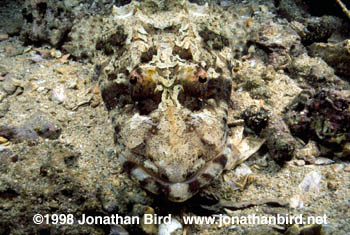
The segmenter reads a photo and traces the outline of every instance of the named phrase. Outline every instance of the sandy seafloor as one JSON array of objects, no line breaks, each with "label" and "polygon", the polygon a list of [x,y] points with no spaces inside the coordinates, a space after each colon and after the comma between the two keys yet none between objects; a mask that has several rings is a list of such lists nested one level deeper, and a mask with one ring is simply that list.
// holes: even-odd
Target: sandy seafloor
[{"label": "sandy seafloor", "polygon": [[[174,219],[181,221],[182,215],[206,215],[223,214],[231,216],[263,215],[268,216],[280,214],[311,216],[327,216],[327,223],[320,226],[296,226],[288,230],[289,226],[253,225],[229,225],[221,227],[217,225],[202,225],[184,226],[177,230],[175,234],[350,234],[350,171],[349,154],[342,157],[332,157],[331,164],[317,165],[295,158],[280,165],[267,153],[266,148],[251,157],[245,164],[252,172],[251,182],[241,190],[232,183],[233,172],[227,172],[210,186],[200,195],[185,203],[176,204],[150,195],[140,188],[123,173],[115,156],[113,146],[113,129],[100,94],[93,63],[65,56],[66,52],[60,48],[56,48],[44,43],[23,43],[19,37],[20,29],[11,30],[22,21],[19,2],[15,8],[8,2],[4,6],[0,6],[2,17],[7,23],[1,25],[0,58],[0,134],[0,179],[0,234],[121,234],[119,226],[99,225],[61,225],[47,224],[35,225],[32,220],[33,214],[72,214],[77,218],[83,214],[104,216],[115,214],[126,216],[137,215],[143,212],[165,215],[171,213]],[[267,86],[272,95],[271,100],[278,99],[273,105],[281,112],[301,90],[303,77],[295,79],[283,70],[279,72],[281,80],[270,81]],[[219,212],[200,209],[201,200],[212,198],[234,202],[271,200],[282,203],[289,202],[290,207],[282,206],[270,206],[266,204],[239,209],[223,209]],[[247,91],[239,90],[232,97],[234,103],[240,105],[237,114],[252,104],[259,104],[261,99],[252,99]],[[158,226],[122,225],[132,234],[157,231]],[[343,87],[348,87],[349,75],[339,76]],[[314,152],[306,147],[305,156],[310,157]],[[300,185],[304,178],[308,178],[306,187]],[[350,20],[341,15],[343,21],[350,25]],[[11,131],[11,138],[4,137]],[[323,158],[320,163],[328,163]],[[305,62],[305,67],[310,66]]]}]

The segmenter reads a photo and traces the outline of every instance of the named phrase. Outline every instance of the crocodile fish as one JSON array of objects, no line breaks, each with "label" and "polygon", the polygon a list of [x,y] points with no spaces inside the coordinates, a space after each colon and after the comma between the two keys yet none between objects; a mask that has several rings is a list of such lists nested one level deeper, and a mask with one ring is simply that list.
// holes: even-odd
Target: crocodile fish
[{"label": "crocodile fish", "polygon": [[[243,21],[235,14],[216,5],[199,5],[185,1],[135,1],[124,6],[113,8],[111,16],[104,18],[104,28],[97,45],[99,59],[101,63],[101,72],[99,79],[102,97],[110,116],[115,132],[114,136],[118,158],[126,172],[145,189],[155,194],[160,194],[172,201],[181,202],[190,198],[220,175],[226,169],[230,169],[244,160],[256,151],[264,141],[251,138],[242,139],[243,128],[239,126],[238,131],[230,130],[228,123],[232,85],[231,65],[244,49],[246,32]],[[227,24],[227,19],[235,20],[235,24]]]}]

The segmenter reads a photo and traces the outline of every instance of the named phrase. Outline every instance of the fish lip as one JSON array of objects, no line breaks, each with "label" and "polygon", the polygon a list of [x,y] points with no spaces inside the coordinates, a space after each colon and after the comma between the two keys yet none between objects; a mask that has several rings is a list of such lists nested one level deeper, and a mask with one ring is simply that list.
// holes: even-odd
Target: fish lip
[{"label": "fish lip", "polygon": [[182,202],[187,200],[199,192],[199,190],[209,184],[218,176],[223,172],[227,164],[231,147],[231,143],[227,140],[224,145],[221,152],[209,161],[194,174],[184,181],[172,182],[167,181],[160,178],[135,162],[129,160],[121,154],[117,155],[124,169],[128,172],[132,179],[138,183],[142,187],[153,194],[165,196],[168,200],[176,202]]},{"label": "fish lip", "polygon": [[[226,147],[227,149],[227,146],[232,144],[229,140],[228,134],[226,131],[224,134],[224,138],[225,140],[219,149],[220,149],[219,153],[213,157],[208,161],[201,167],[199,169],[184,180],[182,181],[170,181],[161,176],[156,173],[155,173],[143,166],[139,164],[135,161],[133,161],[123,156],[122,157],[126,160],[120,160],[119,157],[120,156],[118,153],[118,158],[122,165],[124,161],[127,161],[134,162],[138,167],[143,169],[147,174],[161,182],[168,185],[180,183],[181,184],[185,184],[190,181],[194,178],[198,177],[198,174],[202,169],[207,167],[207,165],[211,164],[214,159],[223,152]],[[140,156],[147,159],[146,156],[129,149],[130,153]],[[155,165],[158,171],[159,167]]]}]

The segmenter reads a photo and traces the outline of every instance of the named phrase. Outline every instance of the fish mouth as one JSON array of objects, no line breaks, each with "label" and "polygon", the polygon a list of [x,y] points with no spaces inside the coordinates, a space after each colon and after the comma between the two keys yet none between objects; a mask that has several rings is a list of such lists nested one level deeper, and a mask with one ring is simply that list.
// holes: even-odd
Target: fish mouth
[{"label": "fish mouth", "polygon": [[209,184],[218,176],[223,172],[232,154],[232,143],[229,137],[221,152],[209,161],[193,175],[184,181],[178,182],[169,182],[160,178],[135,162],[128,159],[121,154],[117,156],[123,168],[130,176],[134,180],[142,187],[153,194],[162,195],[170,201],[178,202],[182,202],[187,200],[199,192],[199,190]]}]

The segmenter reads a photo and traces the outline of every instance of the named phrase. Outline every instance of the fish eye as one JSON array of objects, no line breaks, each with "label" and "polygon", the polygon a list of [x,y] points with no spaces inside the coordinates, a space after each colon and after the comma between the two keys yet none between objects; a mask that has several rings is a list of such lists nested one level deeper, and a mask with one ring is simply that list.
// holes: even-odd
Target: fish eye
[{"label": "fish eye", "polygon": [[202,83],[206,83],[207,82],[207,78],[205,77],[199,77],[199,82]]},{"label": "fish eye", "polygon": [[206,69],[200,68],[197,75],[198,76],[198,80],[199,82],[204,84],[205,83],[207,82],[207,74],[205,70]]},{"label": "fish eye", "polygon": [[135,85],[137,82],[137,77],[131,76],[129,81],[130,81],[131,84]]},{"label": "fish eye", "polygon": [[139,78],[141,81],[141,76],[137,70],[133,70],[130,74],[129,77],[129,82],[133,85],[135,85],[137,82]]}]

